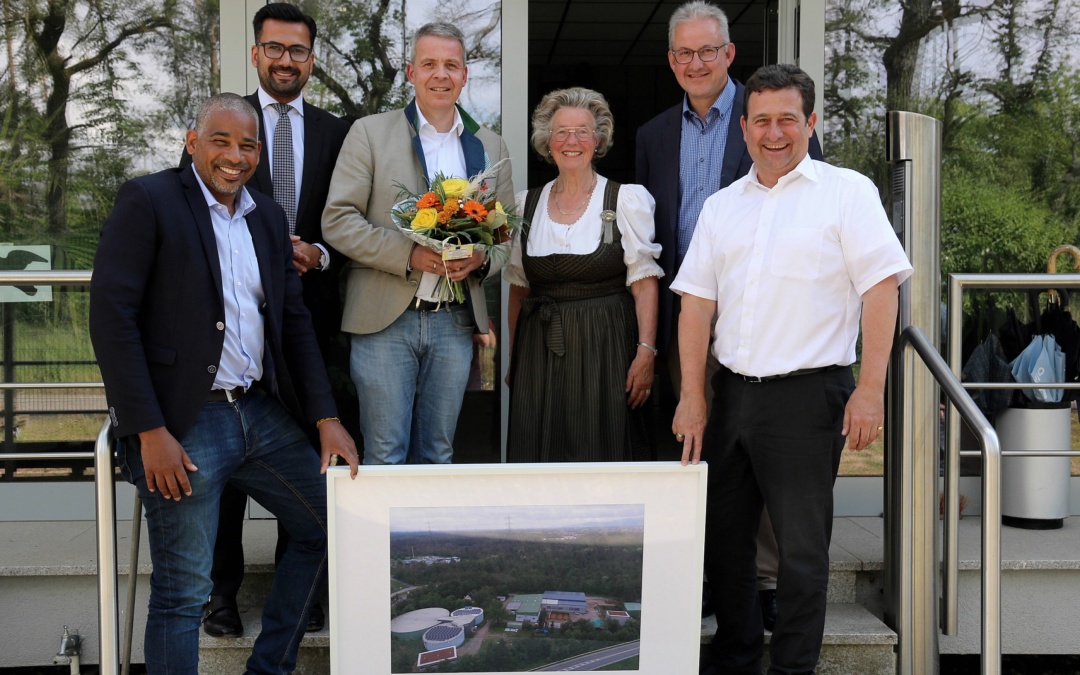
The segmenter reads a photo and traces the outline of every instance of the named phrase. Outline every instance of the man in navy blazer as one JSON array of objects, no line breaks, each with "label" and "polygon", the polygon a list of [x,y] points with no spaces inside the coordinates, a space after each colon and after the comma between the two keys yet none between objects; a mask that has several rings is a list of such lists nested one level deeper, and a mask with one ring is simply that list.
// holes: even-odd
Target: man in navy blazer
[{"label": "man in navy blazer", "polygon": [[[284,523],[292,538],[278,568],[247,669],[251,673],[292,672],[309,607],[324,574],[326,561],[325,470],[334,454],[343,456],[356,471],[356,448],[339,422],[295,269],[285,213],[271,198],[243,187],[259,160],[258,119],[250,104],[235,94],[220,94],[204,103],[186,141],[194,166],[160,172],[124,183],[102,231],[91,286],[90,331],[105,386],[122,473],[135,485],[145,505],[153,569],[144,648],[149,673],[196,675],[198,668],[198,639],[201,611],[211,587],[210,570],[221,490],[230,481],[257,499]],[[312,452],[304,427],[317,427],[322,457]]]},{"label": "man in navy blazer", "polygon": [[[675,9],[669,21],[669,64],[685,94],[683,101],[653,118],[638,129],[636,147],[636,179],[656,199],[655,222],[656,237],[662,248],[659,262],[665,274],[661,279],[657,340],[662,362],[666,364],[674,392],[678,396],[681,383],[677,338],[678,297],[669,290],[691,240],[701,207],[709,196],[747,174],[752,164],[739,122],[743,114],[744,86],[727,75],[735,56],[735,45],[731,43],[727,18],[721,8],[700,0],[692,0]],[[776,617],[775,579],[778,562],[777,547],[767,514],[763,514],[758,543],[759,584],[764,622],[769,629]],[[712,398],[708,383],[719,364],[711,357],[707,365],[706,400],[711,406]],[[810,157],[821,160],[821,148],[815,137],[811,139]]]},{"label": "man in navy blazer", "polygon": [[[260,113],[259,138],[261,147],[259,163],[245,187],[271,196],[275,195],[273,176],[280,176],[268,137],[272,140],[280,118],[280,105],[288,106],[295,152],[288,159],[295,164],[295,227],[292,238],[294,264],[301,276],[304,303],[310,313],[318,345],[326,365],[348,373],[348,346],[341,334],[340,273],[347,259],[323,241],[321,219],[332,173],[342,144],[349,129],[348,122],[305,101],[302,93],[315,63],[314,45],[318,27],[313,18],[289,3],[271,3],[261,7],[252,20],[255,43],[251,50],[251,61],[259,76],[260,89],[244,98]],[[242,636],[243,628],[236,599],[244,576],[243,526],[248,496],[231,485],[223,493],[213,572],[214,587],[204,612],[204,631],[213,636]],[[333,392],[338,411],[351,433],[358,429],[356,398],[343,387],[334,387]],[[325,614],[321,603],[313,604],[307,630],[319,630],[325,625]],[[282,555],[287,534],[280,524],[276,560]],[[180,166],[190,165],[190,156],[185,152]]]}]

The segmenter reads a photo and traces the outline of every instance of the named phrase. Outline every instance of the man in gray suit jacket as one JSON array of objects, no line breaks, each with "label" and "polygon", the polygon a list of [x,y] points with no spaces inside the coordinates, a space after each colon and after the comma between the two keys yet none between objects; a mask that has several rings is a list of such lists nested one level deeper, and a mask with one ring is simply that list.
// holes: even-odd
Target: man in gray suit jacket
[{"label": "man in gray suit jacket", "polygon": [[[325,241],[349,259],[342,329],[351,335],[350,371],[360,399],[360,427],[365,440],[365,464],[447,463],[452,459],[453,439],[471,364],[473,332],[488,333],[489,323],[481,281],[498,269],[504,256],[475,253],[469,258],[445,262],[434,250],[415,244],[398,230],[389,213],[403,186],[416,194],[426,190],[436,173],[467,179],[509,156],[501,137],[478,125],[456,103],[467,78],[464,35],[451,24],[433,23],[421,27],[415,35],[407,76],[415,88],[415,99],[403,109],[362,118],[353,125],[340,152],[331,182],[322,224]],[[426,291],[435,276],[467,282],[465,303],[436,303]],[[510,204],[514,198],[510,167],[506,162],[492,180],[500,202]]]}]

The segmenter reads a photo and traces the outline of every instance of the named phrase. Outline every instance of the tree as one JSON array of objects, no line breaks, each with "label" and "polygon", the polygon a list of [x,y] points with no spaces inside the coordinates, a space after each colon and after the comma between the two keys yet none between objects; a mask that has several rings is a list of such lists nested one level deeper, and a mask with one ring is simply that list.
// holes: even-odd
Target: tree
[{"label": "tree", "polygon": [[[47,0],[44,4],[30,0],[25,7],[24,19],[26,36],[43,68],[47,84],[44,104],[40,112],[44,125],[45,139],[49,146],[47,203],[49,212],[49,233],[62,235],[68,231],[67,191],[72,153],[73,134],[78,130],[69,124],[68,107],[77,102],[89,106],[89,119],[118,112],[117,72],[126,56],[122,47],[146,44],[142,38],[170,26],[175,0],[162,4],[149,2],[134,12],[129,9],[118,13],[115,2],[104,0],[93,2],[77,0]],[[73,84],[82,74],[88,77],[74,90]],[[117,15],[132,18],[117,20]]]},{"label": "tree", "polygon": [[[501,23],[501,4],[497,2],[480,4],[473,0],[449,0],[440,4],[431,14],[418,19],[407,16],[405,0],[345,0],[331,4],[305,0],[300,5],[317,20],[319,27],[319,58],[313,69],[315,102],[337,113],[356,118],[401,107],[412,97],[405,75],[409,55],[411,30],[429,21],[446,21],[457,25],[466,36],[466,58],[470,71],[470,92],[482,89],[481,84],[497,85],[501,56],[501,47],[496,30]],[[474,115],[478,121],[498,130],[497,112],[493,115]]]}]

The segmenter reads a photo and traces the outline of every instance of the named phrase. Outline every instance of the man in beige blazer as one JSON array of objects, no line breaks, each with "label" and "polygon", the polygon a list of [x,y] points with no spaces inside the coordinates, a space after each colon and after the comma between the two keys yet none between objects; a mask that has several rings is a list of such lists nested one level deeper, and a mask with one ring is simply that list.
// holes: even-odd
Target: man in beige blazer
[{"label": "man in beige blazer", "polygon": [[[430,23],[417,30],[407,74],[416,96],[404,109],[368,116],[354,123],[342,147],[331,182],[322,224],[325,241],[350,259],[342,327],[351,337],[350,371],[358,394],[366,464],[450,463],[454,435],[471,365],[473,332],[488,333],[489,323],[482,281],[501,266],[504,256],[474,253],[472,258],[443,262],[439,253],[415,244],[399,231],[389,214],[403,186],[416,194],[425,191],[436,173],[468,179],[509,156],[500,136],[476,124],[456,103],[467,78],[464,35],[452,24]],[[437,303],[431,292],[436,275],[468,283],[465,303]],[[499,201],[510,204],[514,198],[509,162],[502,164],[494,180]]]}]

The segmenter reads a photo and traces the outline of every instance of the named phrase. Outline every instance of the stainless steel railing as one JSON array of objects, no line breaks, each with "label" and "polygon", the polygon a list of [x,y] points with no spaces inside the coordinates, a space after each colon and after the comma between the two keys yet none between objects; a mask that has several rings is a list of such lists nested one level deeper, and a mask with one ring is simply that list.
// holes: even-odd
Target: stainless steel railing
[{"label": "stainless steel railing", "polygon": [[[1000,559],[1000,482],[1001,450],[996,432],[960,381],[923,332],[918,327],[910,326],[901,333],[899,343],[904,364],[903,400],[901,406],[904,428],[910,430],[917,403],[911,381],[915,372],[916,356],[920,357],[952,405],[974,432],[982,448],[978,454],[983,458],[982,591],[981,637],[982,641],[982,674],[987,675],[1001,675]],[[956,576],[948,583],[949,570],[958,570],[957,543],[959,506],[958,462],[951,476],[948,461],[946,465],[945,514],[945,552],[943,589],[945,614],[949,614],[951,606],[954,633],[957,596]],[[905,434],[901,453],[915,453],[912,435]],[[890,561],[898,565],[902,561]]]},{"label": "stainless steel railing", "polygon": [[[98,577],[99,671],[102,675],[117,675],[120,661],[119,638],[118,577],[116,545],[116,506],[113,457],[114,447],[107,419],[98,434],[93,452],[0,453],[0,461],[75,460],[93,459],[95,471],[95,487]],[[0,271],[0,285],[51,285],[88,286],[91,279],[91,271]],[[103,388],[102,382],[75,382],[71,383],[0,383],[0,390]],[[134,580],[137,572],[134,555],[128,580]],[[129,583],[129,606],[134,598]],[[136,497],[137,509],[141,507]]]},{"label": "stainless steel railing", "polygon": [[[983,632],[983,673],[1000,673],[1001,636],[1000,572],[1001,474],[1000,458],[1013,456],[1034,457],[1080,456],[1080,451],[1064,450],[1001,450],[995,435],[996,456],[991,460],[985,444],[982,451],[960,450],[960,420],[948,413],[946,421],[947,440],[945,462],[943,606],[943,632],[948,635],[956,634],[958,621],[958,580],[959,572],[958,539],[960,458],[981,456],[983,460],[983,524],[982,553],[983,584],[982,595]],[[962,369],[963,294],[966,289],[1010,291],[1024,291],[1069,288],[1080,288],[1080,274],[954,274],[949,276],[947,309],[949,366],[954,380],[959,380]],[[1079,389],[1080,383],[1034,384],[962,382],[963,389],[1027,389],[1044,388]],[[978,430],[961,408],[957,407],[963,418],[979,438],[985,431]],[[990,632],[987,625],[988,617],[996,619],[997,627]],[[994,579],[988,579],[987,571],[992,567]]]}]

